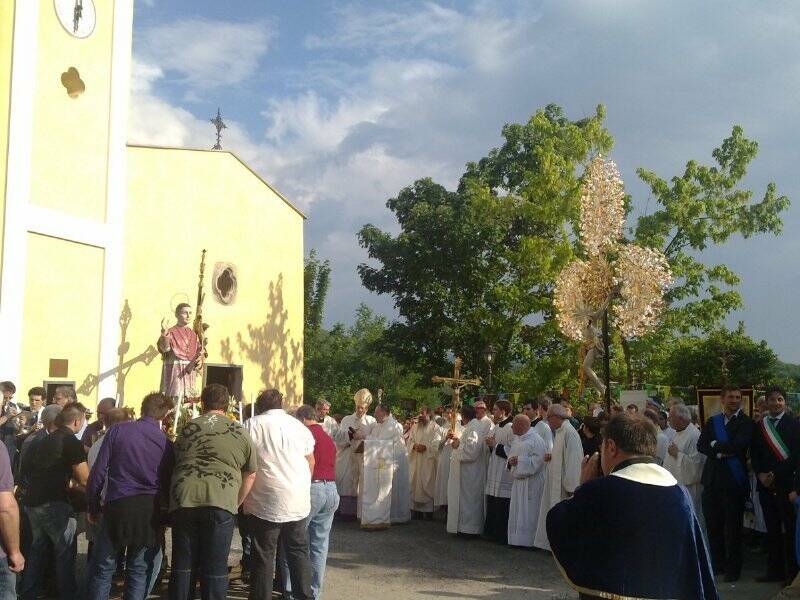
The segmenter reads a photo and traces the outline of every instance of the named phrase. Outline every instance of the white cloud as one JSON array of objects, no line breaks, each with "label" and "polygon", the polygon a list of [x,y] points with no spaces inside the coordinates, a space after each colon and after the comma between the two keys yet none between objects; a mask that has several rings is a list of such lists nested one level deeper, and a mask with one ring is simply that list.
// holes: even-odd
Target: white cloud
[{"label": "white cloud", "polygon": [[196,18],[155,26],[144,30],[136,41],[137,53],[143,61],[157,65],[165,72],[174,72],[180,75],[186,84],[195,88],[208,88],[241,83],[258,69],[261,58],[265,55],[274,36],[274,32],[266,22],[240,23],[217,21]]},{"label": "white cloud", "polygon": [[[443,6],[428,1],[386,9],[370,4],[345,4],[334,11],[332,27],[302,39],[306,53],[281,95],[267,94],[258,110],[265,120],[257,135],[232,121],[223,141],[309,213],[306,243],[334,262],[328,319],[349,319],[359,300],[386,308],[386,300],[370,297],[361,287],[354,267],[366,258],[354,235],[366,221],[391,230],[396,226],[383,204],[404,186],[425,175],[453,187],[466,161],[478,159],[499,142],[503,123],[524,121],[538,108],[552,101],[562,105],[571,119],[586,116],[601,102],[608,106],[608,125],[617,141],[614,156],[636,201],[646,202],[647,192],[636,180],[633,169],[644,165],[667,177],[679,172],[688,158],[710,161],[710,151],[738,122],[760,142],[761,153],[747,182],[759,193],[766,181],[777,180],[780,193],[797,196],[800,188],[784,174],[792,172],[795,140],[800,120],[794,108],[800,100],[800,18],[782,3],[760,8],[746,2],[669,2],[563,0],[493,2],[481,1]],[[174,33],[184,42],[161,41],[148,48],[151,32],[138,37],[130,138],[179,145],[209,146],[213,131],[207,121],[163,100],[158,91],[172,71],[181,75],[192,91],[211,78],[232,78],[254,95],[252,76],[275,34],[262,23],[260,44],[241,43],[241,37],[229,31],[216,50],[181,47],[216,39],[214,34],[200,36],[191,28],[159,27],[159,39]],[[777,279],[787,283],[789,298],[800,291],[793,273],[764,271],[775,254],[792,252],[787,236],[778,240],[758,239],[741,246],[719,249],[710,260],[726,261],[746,278],[742,289],[754,326],[749,333],[768,338],[788,358],[800,359],[788,340],[800,337],[800,323],[790,332],[784,325],[795,321],[778,294],[768,294]],[[787,214],[787,232],[800,225],[796,211]]]}]

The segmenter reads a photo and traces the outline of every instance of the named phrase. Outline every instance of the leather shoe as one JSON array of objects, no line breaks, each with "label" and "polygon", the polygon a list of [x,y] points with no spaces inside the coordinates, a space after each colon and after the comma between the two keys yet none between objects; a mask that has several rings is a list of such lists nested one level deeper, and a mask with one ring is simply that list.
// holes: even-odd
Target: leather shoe
[{"label": "leather shoe", "polygon": [[756,578],[755,582],[761,583],[778,582],[782,582],[785,580],[785,576],[777,574],[766,574]]}]

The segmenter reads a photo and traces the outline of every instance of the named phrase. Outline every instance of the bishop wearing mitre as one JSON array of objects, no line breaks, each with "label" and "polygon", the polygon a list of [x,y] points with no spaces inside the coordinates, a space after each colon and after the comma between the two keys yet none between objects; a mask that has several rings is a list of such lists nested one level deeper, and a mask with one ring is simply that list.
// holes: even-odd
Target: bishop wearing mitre
[{"label": "bishop wearing mitre", "polygon": [[366,435],[366,428],[376,421],[372,416],[367,415],[367,411],[372,401],[372,396],[368,389],[360,389],[354,396],[355,412],[343,418],[336,433],[335,441],[338,449],[336,463],[336,480],[337,488],[340,498],[340,505],[339,514],[342,519],[353,520],[357,518],[358,495],[359,482],[363,464],[363,439]]}]

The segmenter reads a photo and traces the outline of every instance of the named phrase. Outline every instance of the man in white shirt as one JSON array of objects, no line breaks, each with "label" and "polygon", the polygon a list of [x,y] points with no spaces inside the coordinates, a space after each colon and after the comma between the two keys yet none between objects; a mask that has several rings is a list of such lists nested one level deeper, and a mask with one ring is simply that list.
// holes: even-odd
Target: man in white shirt
[{"label": "man in white shirt", "polygon": [[256,401],[256,416],[247,421],[246,427],[258,452],[258,468],[254,485],[243,506],[252,540],[250,598],[271,598],[277,546],[279,535],[284,546],[291,576],[292,595],[297,600],[312,600],[311,576],[305,520],[310,513],[310,496],[311,476],[314,465],[314,439],[307,427],[282,409],[282,396],[278,390],[272,389],[261,392]]}]

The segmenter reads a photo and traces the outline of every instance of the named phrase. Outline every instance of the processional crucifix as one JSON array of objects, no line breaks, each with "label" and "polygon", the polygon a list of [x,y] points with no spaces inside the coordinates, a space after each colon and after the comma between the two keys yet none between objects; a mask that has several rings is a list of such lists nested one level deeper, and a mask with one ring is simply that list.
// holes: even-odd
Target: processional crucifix
[{"label": "processional crucifix", "polygon": [[467,385],[472,385],[477,386],[481,384],[480,378],[467,379],[460,377],[460,372],[462,361],[461,357],[456,357],[454,361],[453,377],[436,376],[432,377],[432,383],[447,383],[452,387],[451,424],[450,431],[455,431],[456,427],[456,416],[461,410],[460,390]]}]

